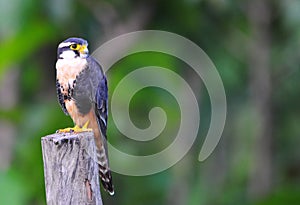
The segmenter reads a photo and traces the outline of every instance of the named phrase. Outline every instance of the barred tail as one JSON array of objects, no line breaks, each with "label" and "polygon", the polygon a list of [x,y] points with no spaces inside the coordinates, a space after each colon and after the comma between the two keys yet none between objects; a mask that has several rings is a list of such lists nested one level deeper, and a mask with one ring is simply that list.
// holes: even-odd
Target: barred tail
[{"label": "barred tail", "polygon": [[112,180],[111,172],[109,168],[108,159],[106,155],[106,153],[103,146],[102,145],[102,149],[97,149],[97,161],[99,169],[99,173],[100,179],[104,189],[111,195],[114,195],[114,190]]}]

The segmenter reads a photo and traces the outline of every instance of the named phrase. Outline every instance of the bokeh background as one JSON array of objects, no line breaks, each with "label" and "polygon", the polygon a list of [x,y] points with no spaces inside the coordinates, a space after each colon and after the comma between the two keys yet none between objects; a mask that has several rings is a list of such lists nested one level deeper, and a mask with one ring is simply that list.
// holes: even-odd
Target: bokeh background
[{"label": "bokeh background", "polygon": [[[88,39],[91,52],[106,41],[121,34],[138,30],[153,29],[173,32],[192,40],[204,50],[215,64],[223,81],[227,96],[228,110],[226,124],[222,138],[212,155],[204,162],[196,161],[210,122],[210,101],[205,87],[201,81],[188,66],[176,58],[163,54],[147,52],[129,56],[115,64],[108,72],[109,88],[110,97],[118,82],[131,71],[139,67],[153,65],[165,67],[178,73],[189,82],[199,100],[199,106],[201,113],[201,124],[197,140],[191,150],[179,163],[167,170],[151,176],[136,177],[113,174],[117,194],[112,198],[102,191],[104,204],[133,205],[137,204],[208,205],[246,204],[265,205],[300,204],[300,138],[299,134],[300,112],[299,108],[300,80],[300,1],[296,0],[283,1],[277,0],[181,0],[125,1],[109,0],[105,1],[93,0],[0,0],[0,204],[20,205],[25,204],[45,204],[45,197],[42,156],[40,141],[40,137],[54,133],[57,129],[73,125],[71,119],[63,114],[56,99],[55,82],[55,72],[56,50],[58,43],[71,35]],[[155,106],[161,106],[168,114],[168,123],[162,134],[155,140],[141,143],[128,139],[119,132],[110,117],[108,131],[109,141],[121,150],[134,154],[145,155],[158,152],[169,145],[178,130],[180,119],[180,111],[177,103],[170,93],[156,88],[147,88],[140,91],[132,100],[130,114],[137,127],[144,128],[149,126],[148,111]]]}]

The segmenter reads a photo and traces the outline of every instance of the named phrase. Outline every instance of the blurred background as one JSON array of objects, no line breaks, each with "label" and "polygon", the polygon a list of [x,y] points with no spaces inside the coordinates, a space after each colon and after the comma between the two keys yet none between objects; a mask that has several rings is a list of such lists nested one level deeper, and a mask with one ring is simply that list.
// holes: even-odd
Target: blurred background
[{"label": "blurred background", "polygon": [[[110,97],[119,81],[131,71],[139,67],[153,65],[165,67],[176,72],[188,81],[198,99],[201,113],[201,123],[198,137],[192,148],[185,157],[174,166],[167,170],[151,176],[136,177],[113,174],[116,193],[112,198],[102,191],[104,204],[123,205],[147,204],[200,205],[254,204],[259,205],[300,204],[300,138],[299,134],[300,112],[299,106],[300,82],[300,1],[296,0],[283,1],[259,0],[182,0],[124,1],[110,0],[106,1],[92,0],[0,0],[0,204],[20,205],[25,204],[45,204],[45,195],[40,137],[53,133],[58,129],[73,125],[71,119],[63,114],[56,98],[55,81],[56,46],[66,38],[73,36],[83,37],[89,41],[90,52],[94,50],[104,42],[121,34],[138,30],[149,29],[169,31],[184,36],[199,45],[208,55],[215,64],[223,81],[227,96],[228,110],[225,128],[220,142],[211,156],[203,162],[198,161],[198,155],[210,122],[210,101],[205,87],[202,82],[188,66],[176,58],[163,54],[148,52],[128,56],[117,63],[108,71],[109,89]],[[174,98],[168,92],[155,88],[145,88],[136,94],[131,103],[130,116],[137,127],[144,128],[149,126],[148,112],[153,106],[161,106],[167,113],[168,121],[165,129],[159,137],[152,141],[142,143],[131,140],[122,135],[115,126],[113,120],[109,118],[108,136],[111,143],[125,152],[145,155],[158,152],[171,143],[180,123],[180,110]]]}]

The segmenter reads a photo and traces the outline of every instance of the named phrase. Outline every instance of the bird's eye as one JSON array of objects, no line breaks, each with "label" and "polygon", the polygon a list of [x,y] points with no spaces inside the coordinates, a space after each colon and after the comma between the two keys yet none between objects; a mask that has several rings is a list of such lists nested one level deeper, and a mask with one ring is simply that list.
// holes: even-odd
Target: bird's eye
[{"label": "bird's eye", "polygon": [[73,44],[69,47],[73,50],[78,50],[79,46],[78,44]]}]

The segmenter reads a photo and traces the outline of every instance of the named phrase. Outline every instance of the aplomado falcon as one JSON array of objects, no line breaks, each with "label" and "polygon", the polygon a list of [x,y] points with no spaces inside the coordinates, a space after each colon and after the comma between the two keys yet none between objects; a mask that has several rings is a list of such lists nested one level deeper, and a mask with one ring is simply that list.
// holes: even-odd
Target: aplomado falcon
[{"label": "aplomado falcon", "polygon": [[101,67],[95,59],[89,55],[88,44],[86,40],[79,38],[70,38],[59,44],[57,52],[56,73],[56,84],[58,100],[65,114],[70,116],[75,124],[75,128],[69,128],[58,130],[58,132],[71,132],[69,131],[80,132],[92,129],[94,133],[96,147],[97,149],[97,162],[99,166],[99,172],[101,181],[104,188],[109,194],[114,195],[114,190],[108,160],[106,137],[107,123],[107,103],[108,94],[107,81],[104,73]]}]

